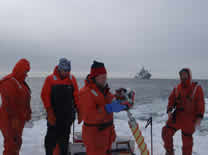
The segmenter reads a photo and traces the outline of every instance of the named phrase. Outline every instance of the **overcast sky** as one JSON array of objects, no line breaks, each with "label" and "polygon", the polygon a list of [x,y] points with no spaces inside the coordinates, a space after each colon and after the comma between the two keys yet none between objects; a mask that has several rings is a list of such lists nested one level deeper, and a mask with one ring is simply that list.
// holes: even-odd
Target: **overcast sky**
[{"label": "overcast sky", "polygon": [[204,0],[104,0],[0,0],[0,72],[10,72],[18,59],[24,57],[31,61],[31,75],[44,74],[40,72],[51,72],[57,63],[59,58],[66,57],[72,61],[72,71],[78,76],[85,76],[90,69],[93,59],[104,61],[110,76],[117,76],[128,77],[133,76],[143,65],[152,71],[153,78],[175,78],[178,76],[177,72],[183,67],[189,67],[192,69],[194,78],[208,78],[208,26],[207,11],[208,1]]}]

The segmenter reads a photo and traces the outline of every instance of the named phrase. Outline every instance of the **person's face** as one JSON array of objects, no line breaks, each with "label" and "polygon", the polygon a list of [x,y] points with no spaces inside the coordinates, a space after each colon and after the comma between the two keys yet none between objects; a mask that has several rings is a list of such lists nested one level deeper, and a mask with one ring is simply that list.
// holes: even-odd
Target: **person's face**
[{"label": "person's face", "polygon": [[65,78],[69,75],[69,71],[67,71],[61,70],[60,72],[60,76],[64,79]]},{"label": "person's face", "polygon": [[107,80],[107,74],[102,74],[95,77],[96,84],[97,84],[102,87],[105,87]]},{"label": "person's face", "polygon": [[25,80],[28,76],[28,72],[30,71],[24,71],[22,74],[22,79]]},{"label": "person's face", "polygon": [[25,71],[24,74],[25,78],[29,77],[28,76],[28,71]]},{"label": "person's face", "polygon": [[188,80],[189,78],[189,76],[187,72],[183,71],[180,76],[181,81],[184,82]]}]

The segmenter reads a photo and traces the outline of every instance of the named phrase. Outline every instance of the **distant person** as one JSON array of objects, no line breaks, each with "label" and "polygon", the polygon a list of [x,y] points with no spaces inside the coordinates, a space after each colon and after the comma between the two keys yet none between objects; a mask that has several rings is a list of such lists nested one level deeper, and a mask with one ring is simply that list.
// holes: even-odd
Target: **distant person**
[{"label": "distant person", "polygon": [[182,132],[182,143],[183,141],[182,154],[185,155],[192,155],[193,139],[192,135],[195,131],[196,127],[200,125],[201,121],[203,118],[205,108],[205,104],[203,91],[200,85],[195,82],[192,82],[192,75],[190,69],[184,68],[179,72],[180,78],[180,84],[176,87],[173,90],[170,96],[169,97],[169,101],[167,109],[168,116],[168,120],[165,126],[163,127],[162,132],[162,136],[164,143],[164,147],[166,151],[166,155],[174,155],[173,141],[173,137],[176,131],[181,130]]},{"label": "distant person", "polygon": [[6,76],[0,80],[0,129],[4,138],[4,148],[3,155],[19,155],[19,151],[20,151],[22,143],[22,134],[25,123],[31,119],[31,110],[30,105],[31,93],[30,89],[28,85],[25,81],[27,74],[30,70],[30,65],[29,61],[25,59],[22,59],[18,61],[13,69],[12,73]]},{"label": "distant person", "polygon": [[61,155],[68,155],[68,149],[69,137],[71,129],[71,126],[75,118],[76,106],[78,99],[78,87],[76,79],[71,73],[71,65],[70,61],[65,58],[60,58],[58,66],[55,67],[53,74],[49,75],[46,79],[42,89],[41,96],[44,106],[47,112],[47,127],[48,125],[47,133],[45,137],[45,147],[46,155],[52,155],[55,149],[57,144],[58,144],[59,151]]},{"label": "distant person", "polygon": [[110,89],[107,83],[107,72],[105,68],[104,63],[94,61],[91,67],[90,74],[87,76],[84,87],[80,91],[78,106],[79,116],[79,124],[83,120],[82,135],[83,141],[86,148],[86,155],[111,155],[111,146],[116,137],[115,130],[114,132],[113,112],[119,112],[127,109],[132,105],[127,102],[121,103],[121,101],[114,99],[114,95],[109,91]]}]

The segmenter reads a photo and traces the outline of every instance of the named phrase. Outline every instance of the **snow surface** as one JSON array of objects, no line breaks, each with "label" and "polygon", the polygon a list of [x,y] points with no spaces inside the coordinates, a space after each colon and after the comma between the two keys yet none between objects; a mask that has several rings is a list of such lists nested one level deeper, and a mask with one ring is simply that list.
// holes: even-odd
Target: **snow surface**
[{"label": "snow surface", "polygon": [[[23,134],[23,142],[20,154],[25,155],[43,155],[45,154],[44,149],[44,138],[46,131],[46,122],[45,120],[35,121],[33,128],[25,128]],[[164,149],[163,148],[163,143],[161,137],[161,131],[162,127],[164,124],[160,123],[162,124],[153,124],[153,143],[154,155],[161,155],[165,153]],[[208,136],[203,136],[198,133],[198,130],[194,135],[194,147],[193,149],[194,155],[206,155],[207,153]],[[132,139],[133,139],[133,137],[129,128],[128,125],[127,121],[117,119],[115,122],[116,129],[117,135],[128,136]],[[138,121],[139,124],[143,134],[145,137],[145,142],[147,143],[149,150],[150,148],[150,128],[144,130],[145,122],[142,122]],[[182,147],[181,138],[181,133],[177,132],[174,138],[176,155],[180,155],[181,153],[181,145]],[[4,151],[3,150],[3,138],[1,134],[0,136],[0,152]],[[77,131],[81,131],[81,125],[78,125],[76,121],[75,126],[75,130]],[[136,147],[135,152],[138,155],[140,154],[138,149]]]},{"label": "snow surface", "polygon": [[[168,101],[161,100],[157,100],[151,105],[145,105],[145,104],[137,106],[136,109],[132,109],[132,112],[135,117],[136,118],[143,135],[145,137],[145,141],[147,145],[149,150],[150,150],[151,139],[150,134],[150,127],[145,129],[146,122],[145,121],[149,116],[148,108],[152,107],[152,112],[153,116],[153,151],[154,155],[164,155],[165,151],[163,148],[163,142],[161,138],[161,132],[162,128],[165,124],[165,120],[167,120],[167,116],[164,111],[164,106],[167,106],[163,103]],[[23,155],[45,155],[44,146],[44,139],[46,132],[46,119],[42,119],[34,122],[33,128],[28,128],[30,124],[24,129],[23,134],[23,142],[20,154]],[[193,136],[194,140],[193,155],[207,155],[208,133],[208,108],[206,105],[206,110],[204,118],[202,122],[202,126],[196,130]],[[116,132],[118,136],[129,136],[132,140],[133,137],[128,125],[128,121],[126,112],[121,112],[116,114],[115,115],[115,121],[114,119],[115,124]],[[177,155],[181,155],[182,140],[181,139],[181,132],[179,131],[174,135],[175,153]],[[0,131],[0,155],[3,151],[3,138]],[[75,132],[81,132],[81,126],[83,125],[78,125],[76,120],[75,125]],[[139,151],[136,146],[135,151],[136,155],[140,155]],[[208,99],[205,99],[206,103],[208,103]],[[142,109],[144,110],[137,110]]]}]

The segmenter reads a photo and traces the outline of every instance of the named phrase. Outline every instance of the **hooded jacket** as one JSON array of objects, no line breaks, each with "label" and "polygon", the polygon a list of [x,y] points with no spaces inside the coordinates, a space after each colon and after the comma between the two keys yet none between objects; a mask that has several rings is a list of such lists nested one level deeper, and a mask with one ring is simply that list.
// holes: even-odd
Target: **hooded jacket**
[{"label": "hooded jacket", "polygon": [[[192,82],[192,77],[191,70],[187,68],[185,68],[181,71],[185,71],[188,73],[188,80],[184,81],[186,82],[181,81],[173,90],[170,96],[169,97],[169,101],[167,109],[167,112],[172,111],[174,107],[176,110],[181,111],[186,115],[190,115],[191,116],[195,119],[199,118],[203,118],[204,113],[205,109],[205,105],[204,96],[202,88],[198,83],[194,82]],[[181,72],[180,71],[180,74],[181,76]]]},{"label": "hooded jacket", "polygon": [[26,75],[27,77],[27,73],[30,69],[30,65],[29,62],[25,59],[21,59],[21,60],[17,62],[17,63],[13,69],[12,73],[6,76],[1,80],[0,81],[0,98],[1,102],[0,109],[0,115],[1,119],[0,123],[4,126],[8,126],[10,121],[15,118],[19,120],[20,121],[27,121],[31,119],[31,110],[30,106],[31,92],[29,87],[25,81]]}]

